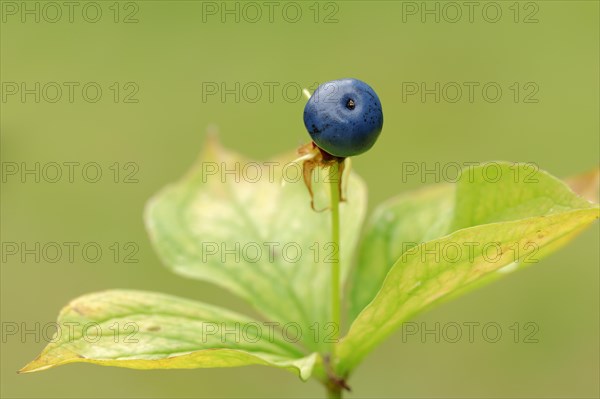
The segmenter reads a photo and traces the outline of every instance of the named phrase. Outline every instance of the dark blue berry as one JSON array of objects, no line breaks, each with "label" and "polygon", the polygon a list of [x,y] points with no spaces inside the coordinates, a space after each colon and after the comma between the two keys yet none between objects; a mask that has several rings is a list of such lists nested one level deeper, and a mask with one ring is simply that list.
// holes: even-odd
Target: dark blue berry
[{"label": "dark blue berry", "polygon": [[318,147],[330,154],[339,157],[346,157],[360,154],[370,149],[378,138],[383,126],[383,116],[381,104],[377,95],[369,85],[357,79],[342,79],[324,83],[318,87],[307,103],[304,110],[304,123],[313,140]]}]

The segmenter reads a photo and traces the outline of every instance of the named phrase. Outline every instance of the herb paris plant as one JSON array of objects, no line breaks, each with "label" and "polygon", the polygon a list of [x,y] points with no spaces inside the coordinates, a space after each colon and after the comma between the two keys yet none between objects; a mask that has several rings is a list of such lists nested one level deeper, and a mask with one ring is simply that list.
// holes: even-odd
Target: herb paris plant
[{"label": "herb paris plant", "polygon": [[[71,302],[59,313],[57,339],[47,345],[39,356],[20,371],[33,372],[64,364],[80,362],[139,369],[199,368],[262,365],[287,369],[305,380],[313,376],[327,386],[331,396],[339,396],[346,380],[363,358],[406,320],[436,304],[527,266],[534,250],[537,260],[562,246],[598,218],[599,207],[576,194],[565,183],[543,171],[532,173],[526,164],[494,163],[466,169],[456,183],[426,187],[415,193],[405,193],[378,206],[360,234],[366,212],[367,189],[363,181],[347,167],[344,171],[343,201],[339,203],[339,248],[326,247],[337,222],[330,212],[314,212],[303,179],[290,179],[287,172],[294,167],[292,152],[260,164],[225,149],[211,135],[198,162],[181,180],[166,187],[148,202],[144,217],[150,237],[164,264],[179,275],[212,282],[245,299],[265,317],[260,321],[225,309],[182,298],[152,292],[113,290],[85,295]],[[330,163],[326,166],[310,169],[315,198],[335,199],[339,191],[324,183],[330,165],[340,166],[345,163]],[[423,255],[450,244],[468,248],[467,243],[480,243],[448,260]],[[214,169],[240,170],[249,165],[261,167],[257,180],[224,176]],[[349,329],[340,329],[335,313],[345,306],[332,307],[332,299],[350,304],[345,314]],[[291,257],[283,250],[289,244],[304,251],[302,256]],[[598,177],[595,173],[592,179],[578,179],[578,191],[583,191]],[[259,258],[246,250],[257,246],[269,249]],[[339,282],[332,284],[332,265],[339,265]],[[491,181],[485,173],[490,164],[500,177]],[[342,298],[335,290],[349,284],[348,298]],[[134,341],[128,340],[132,324],[139,328]],[[223,258],[223,246],[236,253]],[[488,243],[501,250],[490,256]],[[100,327],[86,332],[84,328],[92,322]],[[233,329],[242,331],[238,336],[224,333]],[[97,332],[94,340],[83,338]]]}]

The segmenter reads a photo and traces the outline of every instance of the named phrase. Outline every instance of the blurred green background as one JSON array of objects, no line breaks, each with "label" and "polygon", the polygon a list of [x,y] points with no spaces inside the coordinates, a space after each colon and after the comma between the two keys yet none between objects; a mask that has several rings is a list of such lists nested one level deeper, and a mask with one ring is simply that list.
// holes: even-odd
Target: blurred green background
[{"label": "blurred green background", "polygon": [[[56,9],[44,2],[2,2],[1,47],[1,154],[3,167],[67,162],[98,163],[104,175],[98,183],[86,183],[77,167],[72,184],[65,175],[57,182],[4,173],[1,198],[2,243],[98,242],[105,252],[98,263],[86,262],[77,251],[73,263],[65,256],[56,263],[9,255],[1,265],[1,311],[3,330],[10,322],[30,328],[54,321],[59,309],[71,299],[91,291],[113,288],[155,290],[218,304],[254,314],[242,302],[216,287],[170,274],[155,256],[143,227],[142,210],[148,197],[183,174],[197,157],[208,125],[217,124],[223,143],[260,160],[309,140],[302,121],[303,102],[294,89],[337,78],[355,77],[367,82],[377,90],[384,108],[385,124],[380,140],[370,152],[354,159],[354,167],[369,183],[371,208],[388,197],[424,184],[419,176],[402,179],[402,161],[427,165],[497,160],[535,162],[556,176],[568,176],[594,167],[599,161],[599,5],[598,1],[476,2],[471,17],[466,3],[370,1],[276,3],[270,22],[265,3],[177,1],[76,2],[71,23],[66,5],[56,23]],[[566,248],[535,266],[431,311],[415,320],[431,328],[436,322],[498,322],[504,337],[494,345],[481,339],[453,344],[392,336],[362,364],[350,381],[356,397],[599,397],[599,286],[598,227],[597,223]],[[289,373],[262,367],[210,370],[140,371],[75,364],[32,375],[16,375],[16,370],[35,357],[45,345],[41,338],[3,335],[1,355],[1,397],[105,398],[118,397],[316,397],[323,393],[316,382],[302,383]],[[536,344],[513,343],[510,325],[534,321],[539,327]],[[125,263],[108,248],[114,243],[136,243],[138,263]],[[440,99],[406,94],[407,85],[424,83],[431,89],[440,81]],[[240,99],[206,93],[207,85],[225,83],[230,90],[238,81]],[[93,81],[103,90],[97,103],[85,100],[81,87]],[[482,86],[491,82],[503,90],[496,103],[483,96]],[[138,166],[134,183],[124,183],[128,161]],[[31,93],[21,97],[21,82],[34,89],[39,81],[39,103]],[[465,89],[457,102],[449,101],[456,96],[447,82],[456,82]],[[464,82],[478,82],[471,102]],[[53,104],[55,84],[62,86],[62,96]],[[76,82],[71,103],[65,82]],[[263,88],[262,95],[256,99],[255,83]],[[275,85],[270,99],[265,81]],[[254,23],[256,4],[263,13]],[[122,172],[114,183],[114,165]],[[227,6],[234,14],[221,15]]]}]

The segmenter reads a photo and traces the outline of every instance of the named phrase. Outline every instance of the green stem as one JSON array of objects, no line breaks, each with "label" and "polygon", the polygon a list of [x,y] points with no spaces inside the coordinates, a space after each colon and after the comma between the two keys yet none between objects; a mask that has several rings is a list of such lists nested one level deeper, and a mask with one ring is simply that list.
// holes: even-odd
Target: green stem
[{"label": "green stem", "polygon": [[[340,219],[339,215],[340,189],[340,180],[339,165],[336,160],[331,167],[330,181],[331,203],[331,217],[332,233],[331,238],[336,254],[331,265],[331,317],[335,328],[330,352],[329,363],[331,372],[335,374],[335,366],[337,361],[337,357],[335,351],[336,344],[340,336],[341,324],[340,297]],[[342,393],[340,387],[336,384],[330,383],[327,388],[329,398],[342,398]]]},{"label": "green stem", "polygon": [[342,394],[342,390],[340,386],[333,384],[329,384],[327,387],[327,395],[328,399],[341,399],[343,395]]},{"label": "green stem", "polygon": [[336,161],[331,167],[331,181],[330,185],[331,193],[331,212],[332,234],[331,238],[335,249],[337,252],[331,265],[331,302],[332,322],[334,323],[335,331],[333,338],[331,364],[335,365],[335,344],[338,340],[341,327],[340,296],[340,227],[339,212],[339,204],[340,200],[339,191],[340,178],[339,173],[339,166]]}]

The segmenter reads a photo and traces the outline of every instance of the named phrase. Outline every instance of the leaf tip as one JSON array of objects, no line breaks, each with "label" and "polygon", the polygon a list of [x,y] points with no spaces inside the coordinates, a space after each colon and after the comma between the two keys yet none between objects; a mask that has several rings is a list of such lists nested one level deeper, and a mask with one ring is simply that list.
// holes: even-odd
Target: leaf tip
[{"label": "leaf tip", "polygon": [[32,361],[27,364],[19,370],[18,369],[17,374],[25,374],[42,371],[60,365],[80,361],[85,358],[77,353],[64,349],[56,350],[56,348],[46,347],[42,353]]},{"label": "leaf tip", "polygon": [[32,361],[28,363],[23,367],[21,369],[17,370],[17,374],[26,374],[41,371],[49,368],[53,366],[52,365],[47,363],[47,362],[42,359],[41,355]]},{"label": "leaf tip", "polygon": [[221,150],[221,145],[219,137],[219,130],[216,124],[212,124],[206,127],[206,134],[204,147],[206,152],[211,153],[217,152]]},{"label": "leaf tip", "polygon": [[206,129],[207,136],[207,140],[218,140],[219,130],[217,125],[213,123],[211,124],[209,124]]},{"label": "leaf tip", "polygon": [[598,203],[600,199],[600,166],[585,173],[567,178],[565,179],[571,190],[591,203]]}]

